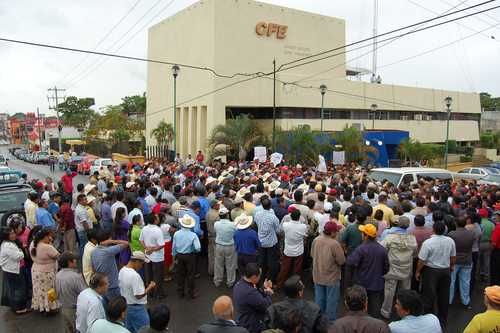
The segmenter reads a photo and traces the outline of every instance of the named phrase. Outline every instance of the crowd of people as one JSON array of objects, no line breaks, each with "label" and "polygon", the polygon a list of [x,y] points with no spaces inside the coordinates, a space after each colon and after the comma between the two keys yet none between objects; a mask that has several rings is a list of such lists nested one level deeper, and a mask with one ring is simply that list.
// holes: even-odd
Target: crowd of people
[{"label": "crowd of people", "polygon": [[[472,290],[484,289],[485,312],[475,316],[465,329],[467,333],[494,332],[500,328],[500,190],[496,186],[422,178],[416,183],[399,185],[370,179],[366,170],[355,165],[329,166],[326,173],[307,167],[244,161],[225,163],[219,160],[206,164],[201,152],[193,159],[181,160],[179,156],[172,162],[153,160],[146,163],[104,167],[90,176],[88,184],[74,184],[75,173],[68,169],[57,183],[49,179],[36,182],[24,205],[26,222],[14,218],[1,232],[0,264],[5,278],[1,301],[19,316],[34,310],[47,315],[61,312],[67,331],[83,333],[140,332],[167,332],[170,315],[165,286],[174,282],[179,298],[196,299],[200,294],[196,280],[206,270],[216,288],[227,294],[216,299],[213,304],[214,321],[200,326],[197,332],[405,332],[447,332],[449,307],[455,302],[470,310]],[[304,293],[312,279],[314,301],[306,300]]]}]

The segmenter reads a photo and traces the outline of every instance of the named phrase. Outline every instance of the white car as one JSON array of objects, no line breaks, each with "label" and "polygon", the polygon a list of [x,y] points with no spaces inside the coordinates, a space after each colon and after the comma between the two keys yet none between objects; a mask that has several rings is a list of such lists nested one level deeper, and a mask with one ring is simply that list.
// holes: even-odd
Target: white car
[{"label": "white car", "polygon": [[478,180],[483,178],[487,176],[488,175],[498,175],[498,171],[496,169],[483,167],[472,167],[470,168],[466,168],[459,171],[457,173],[456,177],[458,178],[469,179],[473,179]]},{"label": "white car", "polygon": [[405,167],[401,168],[375,168],[370,171],[369,176],[372,180],[379,182],[388,181],[398,187],[401,184],[412,184],[418,182],[418,180],[422,178],[427,179],[439,179],[445,181],[449,180],[453,181],[453,174],[449,171],[444,169],[409,167]]},{"label": "white car", "polygon": [[90,175],[92,175],[97,171],[98,173],[101,169],[101,167],[107,168],[107,167],[111,165],[114,166],[114,161],[113,163],[112,159],[106,158],[102,158],[104,159],[97,159],[93,162],[91,167],[90,168]]}]

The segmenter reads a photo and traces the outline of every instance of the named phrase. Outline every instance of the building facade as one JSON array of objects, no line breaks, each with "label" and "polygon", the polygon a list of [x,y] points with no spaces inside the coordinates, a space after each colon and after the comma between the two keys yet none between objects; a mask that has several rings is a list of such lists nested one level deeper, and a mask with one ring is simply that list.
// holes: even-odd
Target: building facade
[{"label": "building facade", "polygon": [[[308,124],[314,129],[320,129],[321,95],[318,87],[323,84],[328,87],[324,97],[324,130],[334,132],[351,125],[364,129],[399,130],[409,132],[411,137],[422,142],[441,142],[445,140],[447,114],[444,99],[448,96],[453,98],[450,126],[450,139],[462,142],[478,141],[479,137],[480,102],[478,94],[372,83],[350,80],[343,47],[345,43],[345,20],[262,3],[250,0],[202,0],[149,28],[148,58],[179,63],[182,68],[177,78],[176,109],[176,149],[183,155],[205,149],[208,136],[214,127],[239,114],[249,114],[260,122],[265,132],[272,132],[273,104],[273,74],[256,78],[248,75],[254,73],[273,73],[273,59],[277,63],[276,108],[276,126],[286,130],[302,124]],[[149,134],[161,120],[174,124],[173,95],[173,77],[170,66],[148,62],[146,129],[147,146],[156,144]],[[298,66],[301,62],[282,65],[324,50],[338,48],[330,58]],[[210,72],[183,67],[182,63],[211,68],[221,76],[231,76],[236,73],[241,73],[230,78],[217,76]],[[371,111],[373,103],[377,105],[376,112]]]}]

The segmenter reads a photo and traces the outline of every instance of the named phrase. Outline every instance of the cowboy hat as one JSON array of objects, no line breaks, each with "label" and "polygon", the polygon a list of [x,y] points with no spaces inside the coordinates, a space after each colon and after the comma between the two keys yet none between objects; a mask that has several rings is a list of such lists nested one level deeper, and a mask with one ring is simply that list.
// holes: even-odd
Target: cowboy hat
[{"label": "cowboy hat", "polygon": [[281,183],[278,181],[274,181],[269,184],[269,191],[272,192],[279,188],[279,187]]},{"label": "cowboy hat", "polygon": [[214,178],[210,176],[206,179],[205,185],[208,185],[217,180],[217,179]]},{"label": "cowboy hat", "polygon": [[253,220],[254,219],[250,216],[247,216],[247,215],[243,213],[235,219],[236,228],[239,230],[242,230],[248,228],[252,224]]},{"label": "cowboy hat", "polygon": [[86,195],[92,191],[92,190],[96,188],[96,185],[88,184],[84,187],[84,192]]},{"label": "cowboy hat", "polygon": [[246,195],[244,194],[250,193],[250,190],[248,188],[244,187],[242,187],[236,194],[237,197],[243,197]]},{"label": "cowboy hat", "polygon": [[190,215],[186,214],[181,218],[180,217],[179,221],[182,227],[189,228],[194,228],[196,223],[195,221]]}]

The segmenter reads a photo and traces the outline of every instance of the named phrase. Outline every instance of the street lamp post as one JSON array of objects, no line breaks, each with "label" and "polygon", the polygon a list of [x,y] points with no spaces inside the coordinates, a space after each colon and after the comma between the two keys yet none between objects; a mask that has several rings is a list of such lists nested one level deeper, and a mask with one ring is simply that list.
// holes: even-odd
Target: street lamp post
[{"label": "street lamp post", "polygon": [[374,128],[375,122],[375,118],[378,107],[378,105],[377,104],[373,104],[370,106],[372,117],[372,131]]},{"label": "street lamp post", "polygon": [[446,105],[447,111],[447,116],[446,135],[445,150],[444,159],[444,163],[445,169],[447,169],[448,161],[448,157],[449,137],[449,126],[451,111],[452,98],[448,96],[444,100]]},{"label": "street lamp post", "polygon": [[177,126],[176,115],[176,80],[178,75],[180,71],[180,67],[177,65],[173,65],[172,68],[172,73],[174,81],[173,88],[174,95],[173,96],[173,119],[174,117],[173,126],[174,130],[173,143],[173,150],[174,160],[175,162],[176,154],[176,145],[177,129],[176,124]]},{"label": "street lamp post", "polygon": [[321,118],[321,122],[320,129],[323,134],[323,129],[324,111],[324,96],[327,90],[327,86],[323,84],[321,85],[320,86],[320,92],[322,97],[321,98],[321,115],[320,113]]}]

